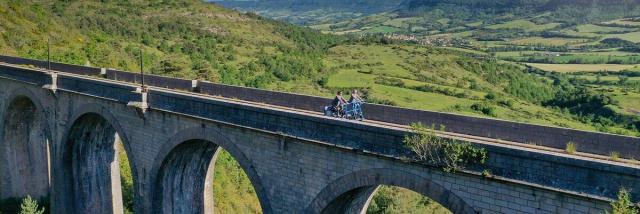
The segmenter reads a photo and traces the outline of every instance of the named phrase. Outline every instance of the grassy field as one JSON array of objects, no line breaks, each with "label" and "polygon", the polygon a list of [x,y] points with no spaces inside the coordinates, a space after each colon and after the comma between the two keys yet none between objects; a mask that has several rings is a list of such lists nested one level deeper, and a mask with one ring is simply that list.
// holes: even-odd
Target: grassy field
[{"label": "grassy field", "polygon": [[522,29],[526,31],[543,31],[547,30],[552,29],[560,25],[560,23],[551,23],[539,25],[528,20],[519,19],[521,20],[515,20],[500,24],[489,26],[486,28],[495,30],[498,29]]},{"label": "grassy field", "polygon": [[579,32],[586,33],[602,33],[604,34],[612,32],[617,32],[630,31],[635,30],[631,28],[615,27],[602,26],[591,24],[584,24],[586,25],[582,25],[576,26],[576,30]]},{"label": "grassy field", "polygon": [[629,32],[631,33],[617,34],[608,34],[604,37],[607,38],[617,38],[625,40],[636,43],[640,42],[640,32]]},{"label": "grassy field", "polygon": [[638,26],[640,26],[640,22],[630,21],[622,19],[617,19],[619,20],[608,21],[610,22],[606,22],[604,23],[609,23],[625,25]]},{"label": "grassy field", "polygon": [[606,64],[552,64],[530,63],[526,63],[527,65],[547,71],[566,73],[584,71],[590,72],[609,71],[619,71],[636,67],[636,65],[628,65]]},{"label": "grassy field", "polygon": [[617,64],[632,65],[640,63],[640,55],[624,55],[618,56],[598,54],[568,54],[564,53],[560,56],[544,56],[539,53],[536,55],[530,55],[512,56],[508,56],[508,54],[500,54],[502,58],[506,57],[505,59],[514,61],[523,62],[528,62],[558,64],[591,64],[595,65],[602,64]]},{"label": "grassy field", "polygon": [[584,39],[579,39],[557,38],[553,38],[533,37],[529,37],[525,38],[521,38],[510,41],[509,43],[515,45],[540,45],[559,46],[584,43],[588,40]]},{"label": "grassy field", "polygon": [[[485,102],[486,90],[501,94],[504,89],[476,77],[478,76],[456,65],[457,55],[440,53],[436,54],[434,49],[414,46],[380,45],[369,46],[355,45],[333,47],[325,62],[336,71],[329,76],[326,87],[336,89],[365,88],[371,97],[377,100],[388,100],[399,106],[428,110],[452,112],[469,115],[487,117],[481,113],[473,110],[469,106],[479,102]],[[496,106],[497,118],[541,124],[561,126],[592,130],[593,128],[551,110],[538,105],[518,100],[512,107]],[[454,91],[469,94],[465,97],[458,97],[435,92],[425,92],[414,90],[409,88],[423,85],[440,88],[444,90]],[[380,76],[397,79],[403,83],[403,87],[384,85],[376,82],[376,78]],[[473,79],[482,90],[475,90],[458,86],[468,78]],[[418,80],[417,75],[434,78],[427,81]],[[324,96],[332,96],[328,94]]]},{"label": "grassy field", "polygon": [[636,93],[628,93],[622,92],[613,97],[619,102],[622,108],[629,113],[637,115],[640,115],[640,93],[634,92]]},{"label": "grassy field", "polygon": [[[613,82],[618,81],[620,80],[619,76],[616,76],[608,75],[606,76],[600,76],[599,79],[602,81]],[[585,80],[594,81],[598,79],[598,76],[593,74],[591,75],[575,75],[576,78],[585,79]],[[640,81],[640,77],[629,77],[629,81]],[[598,73],[593,73],[596,74]]]},{"label": "grassy field", "polygon": [[387,26],[377,26],[375,27],[369,28],[364,30],[364,32],[369,33],[385,33],[383,34],[389,33],[393,33],[401,31],[401,29],[395,27]]},{"label": "grassy field", "polygon": [[455,51],[459,51],[464,53],[468,53],[478,55],[488,55],[488,53],[481,51],[474,50],[470,49],[461,48],[453,47],[443,47],[443,49],[453,50]]},{"label": "grassy field", "polygon": [[[561,53],[562,55],[566,54],[574,56],[578,55],[585,55],[602,57],[615,56],[626,56],[635,55],[640,56],[640,54],[631,52],[618,51],[614,50],[604,50],[602,51],[597,51],[579,52],[575,52]],[[543,51],[506,51],[502,52],[496,52],[496,56],[501,57],[514,57],[525,56],[538,55],[542,55],[549,52]]]}]

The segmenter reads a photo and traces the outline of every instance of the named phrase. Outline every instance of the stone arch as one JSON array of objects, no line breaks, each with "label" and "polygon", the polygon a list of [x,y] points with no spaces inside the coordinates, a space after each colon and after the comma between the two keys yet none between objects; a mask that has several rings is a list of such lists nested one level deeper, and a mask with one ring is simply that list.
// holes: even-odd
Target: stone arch
[{"label": "stone arch", "polygon": [[13,197],[18,198],[24,197],[28,195],[38,198],[44,197],[49,194],[50,184],[50,158],[51,138],[47,115],[37,96],[31,91],[25,88],[18,88],[10,93],[6,100],[8,101],[2,110],[2,123],[0,126],[0,187],[0,199]]},{"label": "stone arch", "polygon": [[[235,143],[220,132],[203,126],[204,127],[195,127],[180,131],[173,137],[162,147],[155,160],[152,172],[156,175],[154,179],[155,180],[153,201],[154,213],[175,213],[178,211],[185,211],[179,213],[212,213],[213,209],[213,198],[211,184],[207,182],[212,180],[214,166],[219,149],[221,147],[228,151],[231,155],[239,164],[247,175],[257,194],[263,213],[268,214],[273,213],[269,199],[266,190],[262,184],[260,177],[251,162],[235,144]],[[176,170],[187,171],[198,176],[198,180],[187,180],[194,185],[188,185],[181,193],[189,192],[189,195],[182,194],[178,195],[173,195],[174,192],[167,188],[168,181],[181,182],[185,182],[182,178],[175,176],[167,176],[169,171],[177,171]],[[175,197],[188,197],[192,203],[181,202],[189,208],[195,208],[195,210],[184,210],[180,207],[174,207],[170,201]],[[198,154],[196,155],[185,155],[187,154]]]},{"label": "stone arch", "polygon": [[436,201],[447,208],[454,213],[478,213],[473,208],[462,199],[449,190],[436,183],[432,182],[427,178],[405,171],[393,169],[379,168],[381,169],[370,169],[358,171],[341,177],[329,184],[319,193],[308,207],[305,213],[349,213],[353,210],[353,206],[361,210],[354,213],[359,213],[371,199],[371,197],[379,185],[388,185],[402,187],[416,192],[426,196]]},{"label": "stone arch", "polygon": [[123,213],[123,209],[119,169],[115,145],[118,140],[122,143],[130,161],[129,163],[132,171],[135,190],[138,177],[137,170],[129,139],[116,118],[107,108],[96,104],[87,104],[78,108],[70,119],[63,136],[60,147],[62,170],[62,192],[66,199],[64,204],[67,210],[74,210],[74,213]]}]

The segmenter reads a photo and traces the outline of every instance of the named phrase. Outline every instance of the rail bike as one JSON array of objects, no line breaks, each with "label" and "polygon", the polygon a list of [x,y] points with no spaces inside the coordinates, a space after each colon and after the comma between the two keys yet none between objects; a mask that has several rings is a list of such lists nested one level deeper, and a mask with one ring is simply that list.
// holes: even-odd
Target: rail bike
[{"label": "rail bike", "polygon": [[358,120],[362,121],[364,120],[364,116],[362,108],[364,104],[363,102],[351,102],[353,103],[349,103],[343,104],[341,105],[341,109],[337,109],[332,106],[325,106],[324,109],[324,115],[326,116],[338,118],[343,118],[353,120]]}]

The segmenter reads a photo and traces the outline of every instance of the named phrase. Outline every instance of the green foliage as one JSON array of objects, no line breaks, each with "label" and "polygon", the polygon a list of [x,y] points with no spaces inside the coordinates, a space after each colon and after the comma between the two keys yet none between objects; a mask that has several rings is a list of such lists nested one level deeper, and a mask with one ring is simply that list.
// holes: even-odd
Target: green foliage
[{"label": "green foliage", "polygon": [[487,169],[486,169],[482,171],[481,175],[484,177],[488,178],[493,177],[493,176],[491,172],[491,170]]},{"label": "green foliage", "polygon": [[42,214],[45,212],[44,208],[40,209],[37,201],[31,198],[31,196],[28,196],[22,201],[20,214]]},{"label": "green foliage", "polygon": [[381,185],[378,189],[372,199],[370,205],[367,210],[367,214],[383,214],[406,213],[421,213],[444,214],[448,214],[452,212],[435,201],[418,193],[400,187]]},{"label": "green foliage", "polygon": [[522,69],[512,65],[502,64],[492,61],[474,61],[470,59],[461,58],[456,62],[462,67],[483,77],[488,82],[495,85],[503,85],[507,93],[528,101],[535,103],[541,103],[549,100],[554,97],[555,93],[551,85],[532,75],[525,73]]},{"label": "green foliage", "polygon": [[405,83],[401,80],[396,78],[385,77],[380,75],[381,76],[376,77],[375,79],[375,83],[378,84],[390,86],[399,87],[405,87]]},{"label": "green foliage", "polygon": [[134,204],[134,193],[133,178],[130,163],[122,142],[118,138],[117,142],[116,149],[120,173],[120,178],[122,197],[124,209],[124,213],[133,213]]},{"label": "green foliage", "polygon": [[602,127],[613,126],[617,124],[634,129],[640,128],[640,118],[632,116],[626,116],[621,114],[616,111],[614,106],[618,106],[620,102],[610,96],[603,93],[599,93],[589,90],[588,86],[581,84],[575,79],[570,79],[564,75],[559,75],[555,77],[554,84],[558,91],[554,99],[544,104],[551,106],[566,109],[570,112],[580,116],[583,121],[597,124]]},{"label": "green foliage", "polygon": [[[434,128],[426,128],[421,123],[411,125],[411,133],[404,137],[404,144],[413,151],[416,159],[427,164],[442,167],[445,172],[453,172],[462,170],[467,166],[474,164],[484,164],[488,157],[487,151],[483,148],[478,148],[472,144],[467,142],[462,142],[437,136]],[[440,131],[444,131],[443,127]]]},{"label": "green foliage", "polygon": [[261,207],[255,191],[248,177],[239,164],[226,150],[220,150],[215,165],[214,182],[213,180],[215,211],[217,213],[261,213]]},{"label": "green foliage", "polygon": [[493,93],[489,93],[484,97],[489,100],[493,100],[497,98],[497,95]]},{"label": "green foliage", "polygon": [[[0,201],[0,213],[20,213],[23,208],[22,207],[27,199],[28,198],[8,198]],[[44,213],[49,213],[49,199],[48,197],[44,197],[37,200],[33,199],[34,198],[29,198],[29,207],[33,204],[39,205],[38,210],[41,206],[41,212],[43,209]]]},{"label": "green foliage", "polygon": [[555,56],[551,57],[547,56],[532,56],[510,57],[504,57],[500,59],[518,62],[538,63],[553,64],[630,64],[640,64],[640,56],[636,55],[617,56],[607,55],[599,55],[595,53],[591,55],[580,54],[582,55],[571,55]]},{"label": "green foliage", "polygon": [[395,101],[387,99],[382,99],[374,97],[369,97],[366,99],[368,103],[384,105],[393,106],[398,106],[398,105]]},{"label": "green foliage", "polygon": [[570,154],[573,154],[577,152],[577,148],[575,144],[576,143],[570,142],[566,145],[565,151]]},{"label": "green foliage", "polygon": [[514,105],[514,104],[513,100],[509,99],[502,99],[498,101],[498,105],[499,104],[506,107],[513,107]]},{"label": "green foliage", "polygon": [[[321,58],[329,48],[341,42],[345,37],[321,34],[314,30],[252,16],[239,14],[198,0],[184,0],[173,2],[135,1],[58,1],[52,4],[44,4],[37,1],[23,1],[13,2],[14,7],[9,7],[7,13],[0,13],[0,20],[11,20],[0,28],[0,51],[20,56],[46,60],[46,35],[51,34],[53,60],[67,63],[115,68],[133,71],[139,71],[139,49],[144,51],[143,59],[146,70],[156,74],[191,79],[200,79],[231,84],[263,88],[272,87],[275,82],[300,80],[309,83],[314,83],[321,78],[320,73],[326,70]],[[23,24],[32,21],[40,25],[51,26],[51,30]]]},{"label": "green foliage", "polygon": [[610,159],[614,161],[618,161],[620,158],[620,153],[615,151],[614,151],[610,153]]},{"label": "green foliage", "polygon": [[617,200],[611,203],[612,211],[613,214],[636,214],[640,213],[640,208],[637,204],[633,204],[630,194],[625,188],[621,188],[618,193],[617,196]]},{"label": "green foliage", "polygon": [[495,117],[497,117],[496,108],[490,104],[488,103],[484,103],[474,103],[471,107],[472,110],[480,112],[488,116]]}]

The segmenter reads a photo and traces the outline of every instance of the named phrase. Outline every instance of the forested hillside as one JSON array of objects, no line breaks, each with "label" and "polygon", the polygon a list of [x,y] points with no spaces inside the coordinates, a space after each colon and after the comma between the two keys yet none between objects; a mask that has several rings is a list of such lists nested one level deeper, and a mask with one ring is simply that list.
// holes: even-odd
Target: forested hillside
[{"label": "forested hillside", "polygon": [[256,87],[265,87],[281,79],[290,80],[315,79],[322,66],[319,56],[340,39],[334,36],[318,34],[313,31],[278,22],[264,20],[258,17],[241,14],[195,0],[171,1],[143,1],[115,1],[106,3],[99,1],[0,1],[0,19],[4,22],[0,26],[1,37],[0,42],[0,51],[5,54],[17,55],[40,59],[46,59],[47,40],[51,39],[52,49],[52,58],[57,61],[105,67],[113,67],[128,70],[138,70],[137,61],[140,47],[144,52],[145,67],[152,73],[187,78],[197,78]]}]

